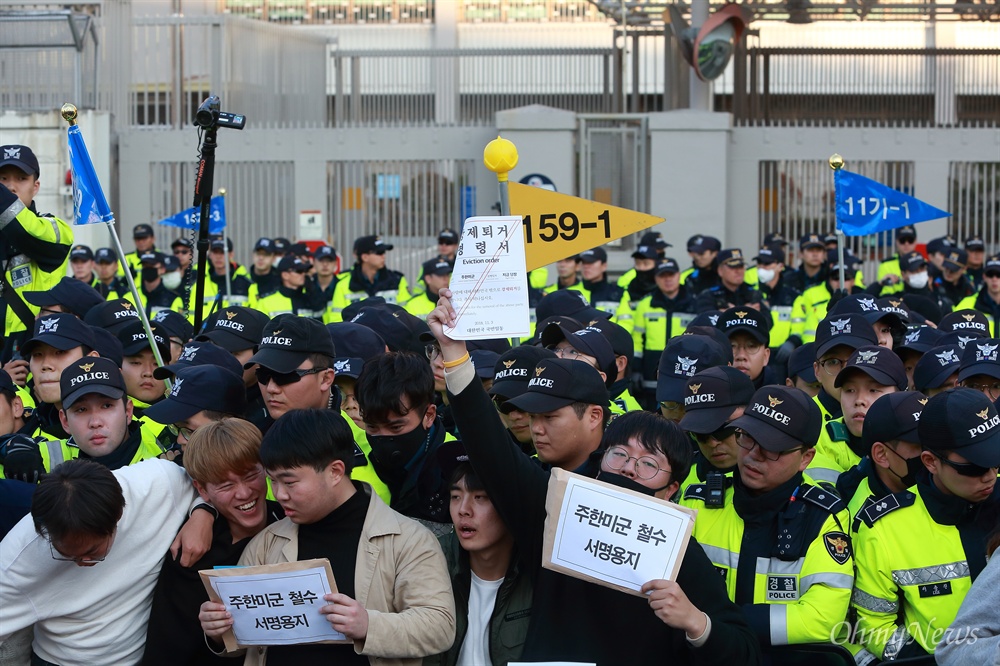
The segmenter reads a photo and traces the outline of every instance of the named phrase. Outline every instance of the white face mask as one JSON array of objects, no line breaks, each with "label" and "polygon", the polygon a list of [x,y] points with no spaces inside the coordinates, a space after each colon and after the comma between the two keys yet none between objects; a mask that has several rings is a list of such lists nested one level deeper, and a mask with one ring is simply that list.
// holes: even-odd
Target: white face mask
[{"label": "white face mask", "polygon": [[161,279],[164,286],[169,290],[173,291],[180,287],[182,280],[182,274],[178,271],[174,271],[163,275]]},{"label": "white face mask", "polygon": [[928,284],[929,278],[927,271],[908,275],[907,282],[913,289],[922,289]]},{"label": "white face mask", "polygon": [[760,283],[768,283],[775,277],[776,273],[774,269],[758,267],[757,271],[758,281]]},{"label": "white face mask", "polygon": [[275,255],[275,256],[272,260],[272,267],[277,268],[278,265],[280,261],[283,257],[281,256]]}]

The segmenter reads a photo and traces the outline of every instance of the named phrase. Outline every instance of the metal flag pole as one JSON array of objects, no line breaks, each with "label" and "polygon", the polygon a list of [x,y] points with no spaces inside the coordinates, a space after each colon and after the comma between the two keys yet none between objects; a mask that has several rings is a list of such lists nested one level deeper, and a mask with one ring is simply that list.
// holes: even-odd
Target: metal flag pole
[{"label": "metal flag pole", "polygon": [[[131,293],[153,354],[158,366],[163,366],[164,362],[156,345],[151,326],[129,266],[125,258],[125,254],[118,235],[115,229],[115,220],[112,213],[110,218],[106,223],[116,254],[124,269],[125,278]],[[61,115],[72,127],[77,125],[76,120],[79,111],[74,105],[67,103],[62,106]]]},{"label": "metal flag pole", "polygon": [[[836,232],[838,251],[839,275],[839,281],[840,289],[846,292],[845,283],[845,261],[844,259],[845,251],[844,247],[845,235],[841,227],[839,220],[836,220]],[[829,158],[828,163],[831,169],[838,171],[844,167],[845,162],[841,155],[835,153]],[[836,215],[836,203],[835,205],[835,217]]]},{"label": "metal flag pole", "polygon": [[[223,251],[225,258],[225,271],[226,293],[226,302],[231,303],[231,278],[230,271],[229,248],[228,250],[229,242],[227,225],[223,227],[222,233],[223,243]],[[219,188],[218,190],[219,196],[224,197],[227,191],[226,188]]]}]

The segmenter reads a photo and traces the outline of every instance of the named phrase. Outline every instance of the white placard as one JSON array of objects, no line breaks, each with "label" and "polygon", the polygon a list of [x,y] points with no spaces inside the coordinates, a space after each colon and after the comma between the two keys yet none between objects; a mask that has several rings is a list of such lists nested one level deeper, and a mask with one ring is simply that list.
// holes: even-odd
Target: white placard
[{"label": "white placard", "polygon": [[[562,493],[558,508],[558,519],[551,541],[551,550],[546,542],[544,566],[636,594],[647,581],[658,579],[674,580],[693,528],[694,513],[669,502],[626,490],[561,470],[554,470],[553,481]],[[549,534],[553,512],[549,512],[546,529]],[[554,494],[551,480],[549,495]]]},{"label": "white placard", "polygon": [[[336,631],[319,609],[329,604],[323,597],[331,592],[327,565],[296,570],[274,571],[273,567],[288,567],[281,565],[228,569],[215,572],[206,572],[212,588],[233,618],[232,630],[237,643],[242,646],[284,645],[349,640],[341,633]],[[272,569],[264,573],[259,569]],[[254,573],[241,574],[242,570]]]},{"label": "white placard", "polygon": [[520,216],[474,217],[466,219],[449,287],[453,294],[452,303],[457,315],[455,328],[445,328],[445,334],[455,340],[468,340],[513,337],[527,337],[530,333],[527,274],[522,220]]}]

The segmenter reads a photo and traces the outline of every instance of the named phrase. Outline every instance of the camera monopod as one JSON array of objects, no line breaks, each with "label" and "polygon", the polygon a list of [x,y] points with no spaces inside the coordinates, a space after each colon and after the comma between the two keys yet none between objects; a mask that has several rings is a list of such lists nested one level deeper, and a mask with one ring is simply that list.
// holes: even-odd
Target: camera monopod
[{"label": "camera monopod", "polygon": [[199,129],[199,163],[195,182],[194,207],[199,208],[199,231],[197,245],[198,254],[194,306],[194,331],[199,332],[202,324],[203,306],[209,242],[209,227],[210,209],[213,187],[217,131],[220,127],[241,130],[245,127],[246,119],[244,115],[220,111],[220,97],[213,95],[205,100],[197,110],[194,123]]}]

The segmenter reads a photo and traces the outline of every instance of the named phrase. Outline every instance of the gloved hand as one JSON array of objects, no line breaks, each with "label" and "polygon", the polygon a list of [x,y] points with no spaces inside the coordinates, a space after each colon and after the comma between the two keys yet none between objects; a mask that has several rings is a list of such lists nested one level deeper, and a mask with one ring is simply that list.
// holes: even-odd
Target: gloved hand
[{"label": "gloved hand", "polygon": [[0,438],[0,463],[4,464],[4,477],[36,484],[45,472],[43,461],[38,443],[32,438],[27,435],[15,433]]}]

